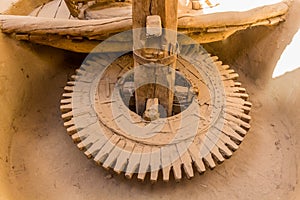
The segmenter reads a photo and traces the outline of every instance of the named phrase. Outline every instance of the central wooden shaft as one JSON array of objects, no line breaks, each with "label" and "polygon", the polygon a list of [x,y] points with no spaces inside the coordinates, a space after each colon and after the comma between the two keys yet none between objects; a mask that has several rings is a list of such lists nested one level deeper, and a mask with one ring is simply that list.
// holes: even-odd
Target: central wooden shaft
[{"label": "central wooden shaft", "polygon": [[160,104],[164,109],[167,116],[171,116],[174,96],[175,78],[175,73],[177,53],[177,12],[178,0],[133,0],[133,25],[134,63],[134,78],[135,86],[136,110],[138,114],[143,115],[146,105],[147,99],[152,99],[157,98]]}]

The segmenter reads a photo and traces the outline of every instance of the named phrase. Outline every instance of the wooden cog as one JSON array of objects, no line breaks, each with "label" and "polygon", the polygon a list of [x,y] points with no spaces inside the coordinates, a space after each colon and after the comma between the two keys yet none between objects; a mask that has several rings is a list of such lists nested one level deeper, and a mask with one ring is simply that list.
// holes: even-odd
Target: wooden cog
[{"label": "wooden cog", "polygon": [[194,177],[194,169],[201,173],[205,172],[207,168],[214,168],[216,163],[220,163],[231,156],[233,151],[237,149],[249,129],[251,103],[247,101],[248,97],[245,89],[241,87],[241,83],[234,81],[238,78],[238,74],[218,60],[217,56],[210,56],[204,49],[192,45],[183,47],[177,61],[177,71],[191,83],[191,87],[194,88],[194,97],[191,103],[184,111],[171,117],[148,122],[135,113],[129,110],[124,103],[120,94],[120,88],[124,87],[123,77],[133,69],[133,58],[131,53],[120,56],[112,53],[102,54],[95,54],[89,57],[67,84],[61,103],[62,118],[68,133],[77,145],[79,149],[84,151],[85,155],[106,169],[111,169],[119,174],[124,172],[125,176],[130,179],[136,173],[139,180],[144,180],[148,174],[151,182],[156,182],[159,178],[159,172],[162,171],[162,177],[163,181],[169,181],[172,170],[175,180],[181,180],[184,173],[188,179]]}]

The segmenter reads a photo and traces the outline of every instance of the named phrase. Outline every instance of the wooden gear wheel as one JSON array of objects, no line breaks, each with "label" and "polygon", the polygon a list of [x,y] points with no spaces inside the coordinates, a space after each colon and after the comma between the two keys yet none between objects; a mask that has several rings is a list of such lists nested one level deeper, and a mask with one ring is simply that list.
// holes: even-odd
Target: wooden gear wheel
[{"label": "wooden gear wheel", "polygon": [[205,172],[207,168],[214,168],[216,164],[223,162],[225,158],[229,158],[238,147],[250,127],[249,122],[251,118],[248,114],[252,106],[247,100],[248,96],[240,83],[235,81],[238,76],[229,66],[225,65],[215,57],[210,56],[202,47],[195,45],[181,47],[179,57],[178,55],[176,73],[187,80],[189,87],[178,86],[179,90],[174,93],[182,93],[181,97],[188,96],[192,90],[192,98],[189,103],[180,105],[181,111],[168,118],[162,118],[149,122],[128,108],[124,99],[124,88],[130,91],[131,81],[129,77],[133,67],[133,58],[132,53],[122,54],[111,53],[91,54],[68,83],[61,101],[62,118],[69,134],[77,145],[79,149],[84,151],[85,155],[106,169],[111,169],[119,174],[124,172],[126,178],[132,178],[135,173],[138,179],[144,180],[147,174],[152,182],[156,182],[160,177],[159,173],[162,172],[163,181],[169,181],[172,170],[175,180],[180,180],[184,173],[188,179],[194,176],[194,169],[201,173]]}]

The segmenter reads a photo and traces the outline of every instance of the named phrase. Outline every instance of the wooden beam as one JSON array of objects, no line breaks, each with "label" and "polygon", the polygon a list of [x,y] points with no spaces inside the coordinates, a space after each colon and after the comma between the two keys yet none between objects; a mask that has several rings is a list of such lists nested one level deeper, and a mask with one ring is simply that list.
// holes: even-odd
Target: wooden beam
[{"label": "wooden beam", "polygon": [[[163,117],[172,116],[173,94],[175,83],[175,77],[177,38],[177,10],[178,0],[147,0],[143,1],[137,0],[133,0],[133,9],[132,13],[133,17],[133,40],[135,60],[134,79],[136,90],[135,89],[136,109],[138,114],[143,115],[146,105],[147,100],[156,98],[159,100],[159,104],[164,108],[166,115]],[[156,31],[162,28],[165,28],[162,33],[151,35],[145,31],[146,26],[156,26],[161,23],[162,27],[156,27]],[[135,30],[135,29],[143,28],[143,30]],[[148,20],[157,20],[151,22]],[[166,29],[171,30],[173,31],[166,31]]]}]

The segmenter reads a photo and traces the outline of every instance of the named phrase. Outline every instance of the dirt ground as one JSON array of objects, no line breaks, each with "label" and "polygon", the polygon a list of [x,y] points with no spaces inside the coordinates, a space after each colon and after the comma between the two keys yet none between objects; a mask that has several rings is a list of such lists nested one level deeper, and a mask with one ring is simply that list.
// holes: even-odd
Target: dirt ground
[{"label": "dirt ground", "polygon": [[[206,49],[219,57],[223,61],[239,72],[241,81],[250,95],[250,100],[253,104],[251,128],[240,148],[231,158],[211,171],[207,171],[204,175],[197,175],[191,180],[184,179],[179,184],[172,181],[168,183],[159,182],[153,185],[147,182],[141,183],[135,179],[127,180],[121,176],[106,176],[110,173],[86,159],[83,153],[79,151],[67,134],[60,116],[59,104],[63,89],[68,78],[80,64],[85,55],[80,55],[56,49],[16,41],[0,33],[0,193],[0,199],[7,200],[61,199],[66,200],[87,199],[91,200],[96,199],[159,199],[164,200],[173,199],[215,199],[250,200],[254,199],[271,200],[300,200],[300,187],[299,183],[300,165],[300,114],[300,86],[299,81],[300,69],[294,71],[275,79],[271,78],[276,63],[284,49],[290,42],[293,36],[300,27],[300,0],[294,0],[285,22],[275,27],[260,27],[237,33],[225,41],[205,45]],[[28,13],[38,0],[23,0],[28,6],[28,10],[24,10],[20,2],[13,7],[10,13]]]}]

